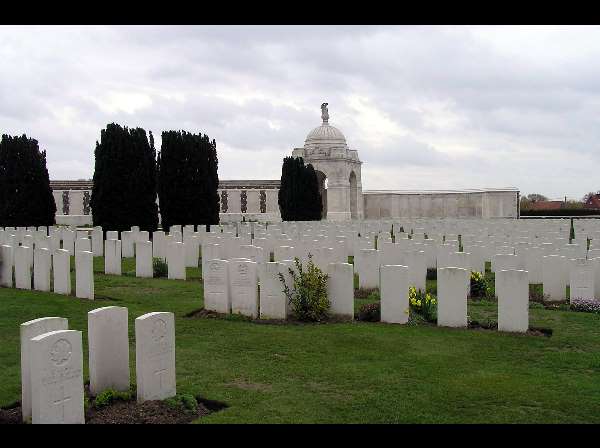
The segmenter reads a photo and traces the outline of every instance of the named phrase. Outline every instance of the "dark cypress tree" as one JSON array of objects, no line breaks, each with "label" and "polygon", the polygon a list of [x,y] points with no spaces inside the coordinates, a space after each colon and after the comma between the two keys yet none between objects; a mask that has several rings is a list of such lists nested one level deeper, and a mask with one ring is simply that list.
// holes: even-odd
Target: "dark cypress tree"
[{"label": "dark cypress tree", "polygon": [[37,140],[29,138],[25,135],[17,136],[2,135],[0,142],[0,226],[49,226],[55,224],[56,205],[49,182],[49,177],[46,164],[46,151],[40,151]]},{"label": "dark cypress tree", "polygon": [[215,140],[211,141],[207,135],[193,134],[183,131],[164,131],[162,135],[162,143],[158,158],[158,191],[162,224],[163,229],[168,229],[172,225],[213,225],[219,223],[218,172],[218,161]]},{"label": "dark cypress tree", "polygon": [[278,197],[278,201],[281,215],[283,221],[291,221],[320,220],[322,207],[321,198],[316,173],[312,165],[305,166],[302,157],[285,157],[283,161],[281,181]]},{"label": "dark cypress tree", "polygon": [[308,164],[305,169],[304,178],[304,193],[306,213],[306,220],[321,220],[323,204],[322,203],[322,198],[319,189],[319,185],[317,175],[312,164]]},{"label": "dark cypress tree", "polygon": [[158,207],[156,203],[156,154],[152,133],[149,140],[144,129],[138,128],[132,129],[113,123],[102,129],[100,143],[96,142],[94,180],[90,206],[91,204],[94,226],[101,226],[106,230],[125,231],[136,225],[142,230],[155,231],[158,225]]}]

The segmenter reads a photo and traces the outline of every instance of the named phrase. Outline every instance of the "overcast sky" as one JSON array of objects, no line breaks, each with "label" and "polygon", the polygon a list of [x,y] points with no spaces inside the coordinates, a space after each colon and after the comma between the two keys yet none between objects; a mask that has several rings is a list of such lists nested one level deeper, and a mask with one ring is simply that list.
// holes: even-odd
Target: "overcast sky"
[{"label": "overcast sky", "polygon": [[282,158],[303,144],[309,131],[320,124],[320,103],[329,102],[330,123],[343,132],[351,149],[357,149],[362,162],[362,189],[412,189],[518,187],[522,194],[537,192],[552,197],[581,198],[586,192],[600,190],[600,27],[326,26],[193,26],[26,27],[0,26],[0,133],[34,136],[46,151],[51,179],[92,178],[94,162],[93,151],[101,129],[111,122],[153,131],[158,149],[162,130],[180,129],[207,134],[217,141],[220,179],[279,179]]}]

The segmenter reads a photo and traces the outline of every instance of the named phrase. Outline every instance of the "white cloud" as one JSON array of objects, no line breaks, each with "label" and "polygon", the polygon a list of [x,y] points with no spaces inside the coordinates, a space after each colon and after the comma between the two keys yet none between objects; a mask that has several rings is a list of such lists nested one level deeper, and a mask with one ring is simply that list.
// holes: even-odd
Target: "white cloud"
[{"label": "white cloud", "polygon": [[340,128],[363,161],[363,186],[370,189],[461,188],[516,186],[524,193],[540,192],[553,197],[580,197],[587,191],[600,189],[595,171],[600,161],[600,47],[600,27],[506,26],[277,26],[54,26],[0,27],[0,133],[32,135],[46,151],[51,178],[89,178],[93,172],[93,150],[102,128],[112,121],[153,131],[159,148],[161,130],[179,129],[205,133],[216,140],[220,155],[219,178],[279,178],[281,158],[303,143],[308,132],[320,123],[320,103],[329,102],[330,122]]}]

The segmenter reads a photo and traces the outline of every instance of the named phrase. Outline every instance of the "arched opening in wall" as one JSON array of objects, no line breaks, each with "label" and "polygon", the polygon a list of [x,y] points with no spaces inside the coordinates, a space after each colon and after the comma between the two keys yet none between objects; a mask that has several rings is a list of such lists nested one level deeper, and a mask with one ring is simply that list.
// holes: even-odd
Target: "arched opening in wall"
[{"label": "arched opening in wall", "polygon": [[357,180],[354,171],[351,171],[349,178],[350,188],[350,209],[351,219],[358,219],[357,200],[358,200],[357,195],[358,191],[357,186]]},{"label": "arched opening in wall", "polygon": [[316,170],[316,173],[319,186],[319,191],[321,195],[322,201],[322,212],[321,219],[326,219],[327,215],[327,177],[323,172]]}]

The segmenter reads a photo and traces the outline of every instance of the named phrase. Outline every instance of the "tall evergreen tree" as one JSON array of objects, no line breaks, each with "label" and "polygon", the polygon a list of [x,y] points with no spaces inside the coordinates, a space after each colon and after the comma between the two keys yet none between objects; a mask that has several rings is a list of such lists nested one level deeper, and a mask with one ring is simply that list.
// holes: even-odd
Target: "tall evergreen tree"
[{"label": "tall evergreen tree", "polygon": [[128,230],[133,226],[139,226],[141,230],[154,231],[158,225],[158,207],[156,203],[156,154],[152,132],[148,140],[145,130],[140,128],[130,129],[111,122],[101,133],[100,142],[96,142],[95,155],[95,170],[93,178],[93,187],[90,205],[91,205],[94,225],[101,226],[106,230],[114,230],[121,231]]},{"label": "tall evergreen tree", "polygon": [[312,164],[308,164],[305,169],[304,176],[304,191],[306,214],[306,220],[320,220],[322,216],[322,210],[323,206],[322,201],[322,197],[319,190],[318,178],[315,170]]},{"label": "tall evergreen tree", "polygon": [[282,172],[280,188],[278,196],[278,200],[281,216],[283,221],[294,221],[317,220],[321,220],[322,205],[317,176],[315,171],[312,165],[305,166],[302,157],[284,157],[282,168]]},{"label": "tall evergreen tree", "polygon": [[0,142],[0,226],[49,226],[55,223],[56,206],[50,185],[46,162],[46,151],[40,151],[37,140],[29,138],[25,135],[17,136],[2,135]]},{"label": "tall evergreen tree", "polygon": [[219,223],[218,171],[218,162],[215,139],[211,141],[207,135],[195,134],[184,131],[164,131],[162,135],[161,151],[158,156],[158,191],[162,224],[163,229],[167,229],[174,225],[211,225]]}]

